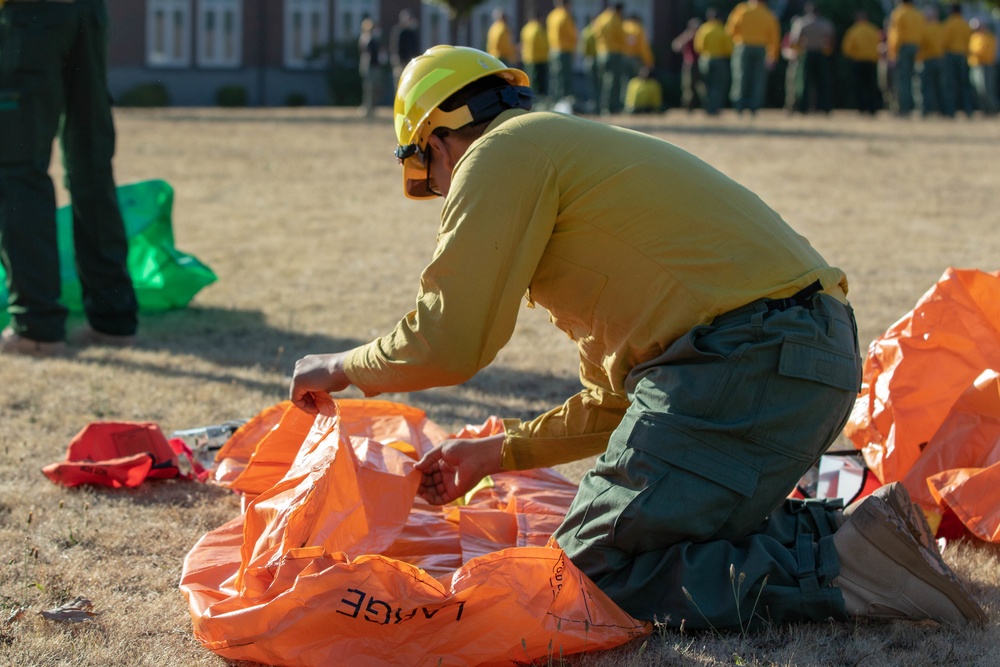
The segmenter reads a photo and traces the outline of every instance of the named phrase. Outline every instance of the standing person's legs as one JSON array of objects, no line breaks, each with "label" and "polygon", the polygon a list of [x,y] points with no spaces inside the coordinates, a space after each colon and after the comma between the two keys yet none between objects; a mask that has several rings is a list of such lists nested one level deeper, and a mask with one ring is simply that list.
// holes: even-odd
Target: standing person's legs
[{"label": "standing person's legs", "polygon": [[941,76],[940,74],[941,94],[941,111],[944,116],[951,118],[955,116],[957,105],[957,97],[958,91],[956,87],[956,73],[954,63],[952,59],[952,54],[945,54],[940,60]]},{"label": "standing person's legs", "polygon": [[818,53],[816,88],[816,102],[818,110],[825,113],[831,112],[833,107],[833,73],[832,69],[833,65],[831,56],[822,53]]},{"label": "standing person's legs", "polygon": [[596,70],[595,74],[596,94],[596,113],[608,112],[609,93],[608,89],[610,81],[610,66],[608,54],[598,54],[596,58]]},{"label": "standing person's legs", "polygon": [[693,111],[696,106],[695,73],[697,69],[697,65],[693,63],[683,63],[681,70],[681,107],[688,111]]},{"label": "standing person's legs", "polygon": [[745,87],[745,80],[746,78],[744,48],[742,45],[737,45],[734,49],[731,59],[731,78],[730,99],[733,106],[737,112],[741,112],[746,108]]},{"label": "standing person's legs", "polygon": [[913,90],[914,67],[917,47],[912,45],[900,46],[894,74],[895,79],[899,114],[905,116],[914,110],[915,104]]},{"label": "standing person's legs", "polygon": [[927,59],[922,63],[920,75],[921,89],[921,113],[926,115],[941,112],[941,59]]},{"label": "standing person's legs", "polygon": [[751,112],[755,112],[764,106],[767,81],[767,68],[765,60],[765,51],[764,47],[753,47],[748,50],[751,61],[749,69],[751,73],[751,78],[749,91],[750,99],[750,103],[749,107]]},{"label": "standing person's legs", "polygon": [[623,90],[624,58],[622,54],[615,53],[608,54],[605,86],[607,87],[607,100],[606,109],[611,113],[620,113],[623,107]]},{"label": "standing person's legs", "polygon": [[[659,358],[634,370],[629,379],[631,406],[593,470],[586,475],[556,539],[572,560],[624,609],[640,619],[657,618],[675,626],[685,620],[688,627],[736,627],[751,624],[754,610],[775,622],[846,617],[840,592],[830,585],[840,569],[831,535],[835,529],[834,506],[798,507],[784,498],[840,431],[853,405],[861,372],[851,311],[828,297],[813,297],[808,307],[768,311],[761,301],[694,329]],[[730,571],[740,578],[740,589],[735,591]]]},{"label": "standing person's legs", "polygon": [[0,257],[7,273],[8,309],[14,334],[30,340],[45,343],[61,341],[65,338],[66,309],[58,301],[61,289],[55,213],[56,201],[54,186],[48,174],[53,139],[57,135],[65,97],[61,75],[63,56],[72,33],[70,8],[64,5],[23,3],[7,5],[4,23],[0,25],[0,118]]},{"label": "standing person's legs", "polygon": [[859,111],[864,113],[875,114],[880,107],[880,93],[878,83],[878,66],[876,62],[857,61],[855,65]]},{"label": "standing person's legs", "polygon": [[701,80],[704,91],[702,95],[703,105],[707,114],[712,115],[718,114],[724,103],[725,96],[728,89],[728,81],[725,80],[723,66],[728,67],[728,60],[721,58],[703,57],[699,59],[697,66],[701,69]]},{"label": "standing person's legs", "polygon": [[998,100],[997,83],[997,70],[995,65],[983,66],[983,76],[985,96],[985,103],[983,111],[989,115],[996,115],[1000,110],[1000,100]]},{"label": "standing person's legs", "polygon": [[967,59],[963,56],[959,56],[959,66],[960,72],[958,76],[958,85],[961,92],[960,97],[961,108],[968,117],[972,117],[975,107],[974,95],[970,78],[970,71]]},{"label": "standing person's legs", "polygon": [[80,13],[77,37],[67,57],[76,65],[66,73],[64,84],[67,92],[66,115],[62,137],[68,186],[72,197],[73,225],[77,267],[82,289],[84,309],[90,324],[97,332],[114,336],[133,336],[137,326],[137,304],[127,265],[128,246],[124,224],[118,204],[112,164],[115,147],[115,134],[106,81],[107,33],[107,16],[104,0],[77,0]]}]

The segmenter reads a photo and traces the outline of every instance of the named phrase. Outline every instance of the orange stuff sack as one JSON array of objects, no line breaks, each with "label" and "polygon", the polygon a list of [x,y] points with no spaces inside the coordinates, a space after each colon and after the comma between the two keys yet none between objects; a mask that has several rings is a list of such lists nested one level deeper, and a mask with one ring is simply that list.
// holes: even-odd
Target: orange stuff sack
[{"label": "orange stuff sack", "polygon": [[844,432],[864,455],[867,464],[884,483],[901,480],[933,524],[949,511],[954,512],[968,530],[984,540],[1000,541],[1000,438],[1000,384],[996,378],[1000,367],[1000,272],[948,269],[939,281],[918,302],[912,311],[871,344],[865,364],[863,386]]},{"label": "orange stuff sack", "polygon": [[83,484],[97,484],[116,488],[137,486],[148,478],[172,478],[179,475],[178,456],[156,424],[127,422],[95,422],[84,427],[71,441],[64,461],[50,464],[42,468],[43,473],[53,482],[71,487]]},{"label": "orange stuff sack", "polygon": [[[613,603],[550,542],[577,488],[552,470],[502,473],[489,478],[468,494],[463,505],[431,506],[415,495],[421,474],[412,467],[417,459],[447,435],[418,409],[378,400],[323,401],[319,415],[310,416],[286,403],[267,409],[238,430],[217,456],[216,480],[248,497],[245,514],[206,534],[186,556],[180,586],[189,603],[196,639],[224,658],[290,666],[351,665],[448,665],[511,664],[612,647],[651,631],[651,625],[633,619]],[[501,423],[493,417],[481,427],[465,429],[458,437],[478,437],[500,432]]]}]

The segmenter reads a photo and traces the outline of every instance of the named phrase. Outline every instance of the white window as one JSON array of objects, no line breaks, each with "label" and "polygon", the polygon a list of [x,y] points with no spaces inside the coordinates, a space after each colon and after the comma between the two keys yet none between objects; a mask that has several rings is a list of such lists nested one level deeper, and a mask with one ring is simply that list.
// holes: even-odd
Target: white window
[{"label": "white window", "polygon": [[146,57],[148,65],[156,67],[185,67],[191,64],[191,0],[147,0],[146,29]]},{"label": "white window", "polygon": [[360,24],[364,18],[371,18],[378,22],[379,18],[379,0],[335,0],[335,32],[337,41],[356,42],[360,34]]},{"label": "white window", "polygon": [[199,66],[216,67],[237,67],[241,65],[242,49],[242,7],[241,0],[200,0],[198,4],[198,41],[197,58]]},{"label": "white window", "polygon": [[320,56],[329,44],[329,0],[285,0],[284,23],[284,61],[286,66],[292,68],[320,68],[326,65],[327,58]]}]

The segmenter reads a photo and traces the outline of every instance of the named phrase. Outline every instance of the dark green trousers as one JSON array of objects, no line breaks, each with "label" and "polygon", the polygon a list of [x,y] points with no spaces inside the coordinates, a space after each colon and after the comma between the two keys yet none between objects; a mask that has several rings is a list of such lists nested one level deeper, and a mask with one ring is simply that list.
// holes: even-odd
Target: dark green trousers
[{"label": "dark green trousers", "polygon": [[731,68],[732,82],[730,95],[733,106],[737,111],[749,110],[754,113],[764,105],[767,81],[766,50],[761,46],[749,46],[740,44],[735,47],[731,59]]},{"label": "dark green trousers", "polygon": [[123,222],[118,206],[112,169],[115,135],[106,80],[107,14],[104,0],[44,1],[7,3],[0,11],[0,258],[8,275],[9,311],[15,332],[38,341],[58,341],[65,337],[66,309],[59,303],[60,271],[56,235],[54,186],[48,173],[53,140],[59,136],[72,209],[75,254],[86,316],[96,330],[117,336],[136,333],[137,303],[126,265],[128,246]]},{"label": "dark green trousers", "polygon": [[778,309],[763,300],[718,318],[711,324],[693,329],[658,358],[634,369],[627,380],[631,405],[594,469],[585,476],[570,510],[554,536],[571,560],[627,612],[640,619],[655,619],[673,627],[730,629],[758,627],[763,624],[846,618],[842,594],[831,583],[841,567],[832,540],[839,501],[798,501],[786,499],[797,482],[842,431],[859,388],[861,368],[853,312],[830,297],[816,294],[804,305]]},{"label": "dark green trousers", "polygon": [[598,111],[612,113],[620,113],[624,107],[623,96],[623,76],[624,70],[623,55],[619,53],[598,54],[598,61],[600,73],[599,78],[600,85],[598,98],[599,102]]},{"label": "dark green trousers", "polygon": [[574,54],[571,52],[553,52],[550,62],[550,84],[552,96],[556,101],[569,97],[574,96],[574,75],[573,64]]}]

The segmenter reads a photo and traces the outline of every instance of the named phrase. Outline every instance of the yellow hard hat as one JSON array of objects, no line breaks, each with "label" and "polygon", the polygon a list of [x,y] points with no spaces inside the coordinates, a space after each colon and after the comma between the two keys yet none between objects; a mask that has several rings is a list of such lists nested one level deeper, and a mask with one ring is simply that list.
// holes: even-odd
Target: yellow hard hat
[{"label": "yellow hard hat", "polygon": [[[523,71],[508,67],[497,58],[475,48],[447,45],[439,45],[431,48],[411,61],[402,72],[397,89],[394,104],[394,121],[398,144],[396,155],[403,166],[404,193],[412,199],[425,199],[437,196],[428,189],[426,167],[423,157],[429,135],[438,127],[456,129],[489,117],[504,108],[530,108],[529,78]],[[468,104],[452,111],[443,111],[438,108],[441,103],[470,83],[490,75],[497,75],[519,88],[519,93],[502,100],[494,94],[498,104],[478,105]]]}]

